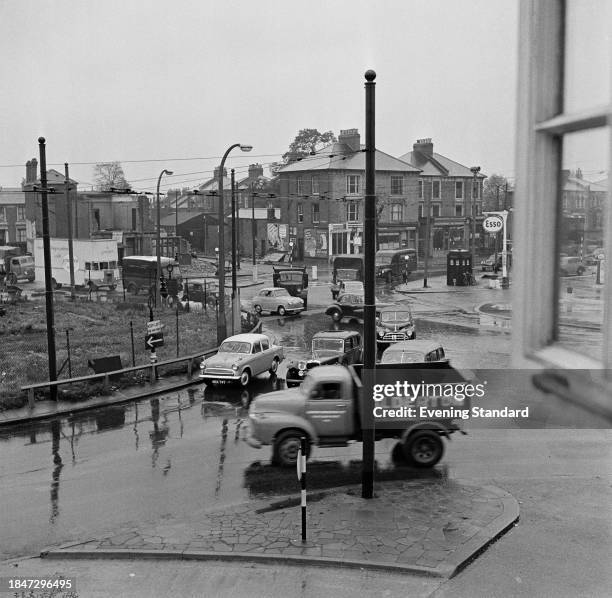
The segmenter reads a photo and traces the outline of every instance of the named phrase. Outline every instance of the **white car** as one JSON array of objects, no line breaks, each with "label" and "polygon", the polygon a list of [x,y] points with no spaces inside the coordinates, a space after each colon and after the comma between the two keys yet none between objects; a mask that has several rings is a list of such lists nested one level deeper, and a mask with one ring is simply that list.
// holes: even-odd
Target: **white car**
[{"label": "white car", "polygon": [[284,358],[283,349],[266,335],[249,333],[235,335],[227,338],[219,347],[217,354],[203,361],[200,365],[200,372],[199,377],[207,381],[216,382],[226,381],[233,382],[239,382],[241,386],[247,386],[253,377],[266,372],[275,374],[280,363]]},{"label": "white car", "polygon": [[296,314],[304,310],[304,303],[302,299],[298,297],[294,297],[290,295],[286,288],[269,287],[261,290],[252,300],[253,309],[257,312],[267,311],[271,313],[277,313],[281,316],[288,314]]}]

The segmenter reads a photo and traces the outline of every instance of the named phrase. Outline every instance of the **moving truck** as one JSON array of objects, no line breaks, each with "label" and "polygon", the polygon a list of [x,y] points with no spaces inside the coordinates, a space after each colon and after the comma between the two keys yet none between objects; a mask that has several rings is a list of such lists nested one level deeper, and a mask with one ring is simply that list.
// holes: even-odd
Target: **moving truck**
[{"label": "moving truck", "polygon": [[[458,431],[464,433],[458,423],[469,416],[471,396],[482,396],[483,384],[473,384],[473,372],[459,372],[445,362],[409,364],[404,363],[377,365],[372,401],[363,401],[362,365],[322,365],[309,371],[301,386],[259,395],[250,406],[248,435],[245,439],[250,446],[257,448],[267,445],[272,446],[272,463],[286,467],[295,464],[301,436],[306,437],[308,454],[312,446],[335,447],[346,446],[350,441],[363,441],[363,431],[375,420],[376,439],[393,438],[399,439],[404,457],[416,467],[433,467],[442,457],[444,449],[443,439]],[[364,404],[375,406],[370,414],[364,412]],[[385,379],[389,384],[378,384]]]},{"label": "moving truck", "polygon": [[[89,239],[85,240],[75,239],[73,243],[74,284],[78,287],[88,286],[92,291],[101,288],[115,289],[120,279],[120,275],[118,267],[118,256],[117,241],[110,239]],[[70,264],[68,246],[68,239],[58,238],[50,238],[52,289],[60,288],[64,285],[70,285]],[[43,243],[42,238],[36,238],[34,245],[34,254],[36,277],[36,281],[45,281]]]}]

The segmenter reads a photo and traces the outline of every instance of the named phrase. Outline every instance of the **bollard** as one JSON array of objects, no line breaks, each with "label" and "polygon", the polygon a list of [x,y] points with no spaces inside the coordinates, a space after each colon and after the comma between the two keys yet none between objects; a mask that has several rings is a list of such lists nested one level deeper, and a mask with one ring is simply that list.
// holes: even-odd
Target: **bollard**
[{"label": "bollard", "polygon": [[258,268],[257,264],[254,264],[253,267],[253,282],[256,283],[258,282]]}]

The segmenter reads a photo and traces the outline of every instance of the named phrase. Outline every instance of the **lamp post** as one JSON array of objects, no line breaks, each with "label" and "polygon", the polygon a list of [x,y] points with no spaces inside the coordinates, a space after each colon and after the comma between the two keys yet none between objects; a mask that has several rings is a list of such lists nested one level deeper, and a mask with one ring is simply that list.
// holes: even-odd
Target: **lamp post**
[{"label": "lamp post", "polygon": [[234,148],[239,147],[242,151],[247,152],[252,151],[252,146],[237,143],[230,146],[224,154],[220,165],[218,177],[218,191],[219,195],[218,204],[218,234],[219,238],[218,245],[219,249],[218,260],[219,286],[218,296],[219,300],[219,314],[217,324],[217,342],[219,346],[227,336],[227,331],[225,311],[225,265],[224,220],[223,190],[224,166],[228,155]]},{"label": "lamp post", "polygon": [[161,274],[161,240],[160,227],[160,182],[164,174],[168,175],[172,175],[174,172],[164,169],[159,175],[157,182],[156,203],[156,222],[157,226],[156,233],[156,257],[157,263],[155,287],[155,306],[161,305],[161,297],[159,291],[159,285]]}]

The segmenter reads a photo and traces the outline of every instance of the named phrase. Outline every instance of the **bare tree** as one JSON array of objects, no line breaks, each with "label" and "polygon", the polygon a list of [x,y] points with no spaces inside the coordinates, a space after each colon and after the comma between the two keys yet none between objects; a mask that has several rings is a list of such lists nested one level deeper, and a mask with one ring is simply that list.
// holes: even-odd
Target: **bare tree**
[{"label": "bare tree", "polygon": [[502,209],[506,203],[507,193],[512,190],[512,186],[503,175],[496,174],[492,174],[485,179],[483,185],[484,210],[494,211]]},{"label": "bare tree", "polygon": [[126,181],[123,169],[120,162],[114,161],[116,162],[97,163],[94,167],[94,178],[95,186],[98,191],[107,191],[113,188],[124,189],[129,187],[129,183]]}]

